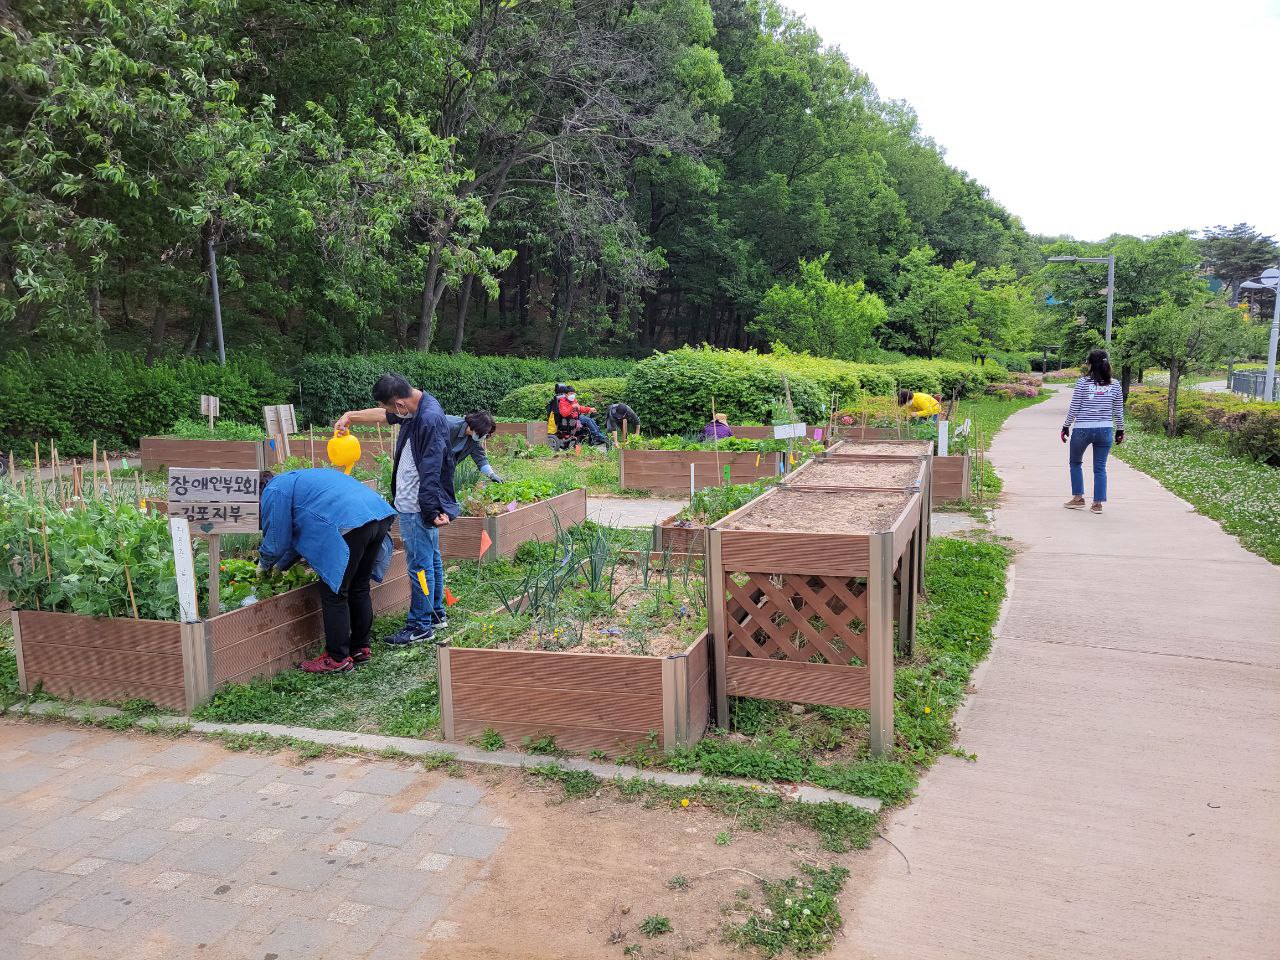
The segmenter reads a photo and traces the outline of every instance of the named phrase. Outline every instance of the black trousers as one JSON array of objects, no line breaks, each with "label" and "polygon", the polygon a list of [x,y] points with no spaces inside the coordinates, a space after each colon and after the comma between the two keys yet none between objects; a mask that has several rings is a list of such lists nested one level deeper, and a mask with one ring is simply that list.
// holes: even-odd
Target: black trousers
[{"label": "black trousers", "polygon": [[373,611],[370,590],[371,575],[383,542],[391,527],[394,518],[388,517],[351,530],[343,536],[351,553],[339,591],[335,592],[323,581],[319,583],[322,599],[322,614],[328,655],[336,660],[342,660],[358,649],[370,645]]}]

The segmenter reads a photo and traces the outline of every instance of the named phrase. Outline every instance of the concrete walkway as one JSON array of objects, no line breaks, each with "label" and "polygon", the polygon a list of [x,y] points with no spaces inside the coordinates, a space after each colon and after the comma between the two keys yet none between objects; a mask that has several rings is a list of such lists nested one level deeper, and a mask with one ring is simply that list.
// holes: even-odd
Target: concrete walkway
[{"label": "concrete walkway", "polygon": [[846,931],[833,957],[917,960],[1057,960],[1161,960],[1280,957],[1280,570],[1260,559],[1149,478],[1112,459],[1110,504],[1102,517],[1061,508],[1069,493],[1064,449],[1057,436],[1069,396],[1061,390],[1051,400],[1016,414],[996,438],[992,457],[1006,484],[996,528],[1019,546],[1015,586],[992,654],[960,719],[960,742],[978,762],[944,759],[927,775],[916,802],[892,817],[888,835],[903,853],[886,846],[851,880],[845,900]]},{"label": "concrete walkway", "polygon": [[675,514],[688,505],[689,500],[647,498],[600,497],[593,496],[588,498],[588,518],[602,524],[618,527],[649,527]]}]

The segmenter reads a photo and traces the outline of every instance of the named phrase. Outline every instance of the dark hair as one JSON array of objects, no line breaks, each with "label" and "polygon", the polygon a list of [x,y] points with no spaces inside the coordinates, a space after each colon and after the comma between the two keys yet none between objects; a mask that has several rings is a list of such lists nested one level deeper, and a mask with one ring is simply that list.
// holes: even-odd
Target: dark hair
[{"label": "dark hair", "polygon": [[260,501],[268,483],[272,481],[276,475],[270,471],[259,471],[259,497]]},{"label": "dark hair", "polygon": [[1109,385],[1112,381],[1112,371],[1108,353],[1101,349],[1095,349],[1089,353],[1086,359],[1086,366],[1088,370],[1088,375],[1097,385]]},{"label": "dark hair", "polygon": [[469,413],[464,417],[465,424],[480,438],[484,438],[493,434],[496,428],[495,422],[488,410],[477,410]]},{"label": "dark hair", "polygon": [[387,373],[379,377],[372,389],[373,398],[376,403],[383,404],[399,399],[409,399],[413,394],[413,388],[409,382],[399,374]]},{"label": "dark hair", "polygon": [[911,401],[913,395],[910,390],[903,389],[898,391],[897,396],[899,405],[905,404]]},{"label": "dark hair", "polygon": [[566,384],[562,383],[557,383],[555,386],[555,395],[558,396],[569,392],[569,388]]}]

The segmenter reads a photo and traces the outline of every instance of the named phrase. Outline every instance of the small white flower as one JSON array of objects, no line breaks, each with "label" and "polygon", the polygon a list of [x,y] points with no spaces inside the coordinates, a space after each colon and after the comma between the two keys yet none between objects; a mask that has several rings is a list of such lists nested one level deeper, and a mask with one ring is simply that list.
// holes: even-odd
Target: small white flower
[{"label": "small white flower", "polygon": [[787,898],[784,902],[785,906],[789,907],[793,906],[793,901],[791,898]]},{"label": "small white flower", "polygon": [[789,921],[785,920],[781,921],[784,928],[789,928],[790,926]]},{"label": "small white flower", "polygon": [[773,915],[771,909],[766,908],[764,911],[764,915],[767,917],[772,917]]},{"label": "small white flower", "polygon": [[811,911],[807,908],[805,908],[801,911],[803,916],[807,916],[811,915]]}]

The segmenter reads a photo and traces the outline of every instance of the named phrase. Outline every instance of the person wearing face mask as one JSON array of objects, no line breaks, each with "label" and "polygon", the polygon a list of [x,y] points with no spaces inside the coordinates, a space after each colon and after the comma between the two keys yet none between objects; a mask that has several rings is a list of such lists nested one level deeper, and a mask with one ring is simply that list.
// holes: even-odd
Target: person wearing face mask
[{"label": "person wearing face mask", "polygon": [[596,423],[588,414],[595,413],[595,408],[582,404],[578,401],[576,392],[572,386],[568,386],[567,391],[558,398],[558,407],[561,420],[571,424],[575,422],[580,425],[587,435],[587,442],[593,445],[609,446],[609,442]]},{"label": "person wearing face mask", "polygon": [[[354,423],[390,423],[399,425],[393,472],[392,499],[406,551],[411,591],[410,609],[405,628],[385,642],[399,646],[433,641],[436,630],[448,624],[444,612],[444,572],[438,531],[461,513],[453,488],[454,467],[448,424],[443,410],[438,401],[397,374],[383,374],[372,387],[376,407],[344,413],[333,425],[338,432],[345,432]],[[427,581],[428,593],[423,593],[418,573]]]},{"label": "person wearing face mask", "polygon": [[491,482],[498,483],[503,482],[488,461],[484,441],[493,434],[496,427],[494,419],[487,410],[476,410],[462,417],[454,416],[445,416],[449,429],[451,451],[455,466],[469,456],[483,475]]}]

